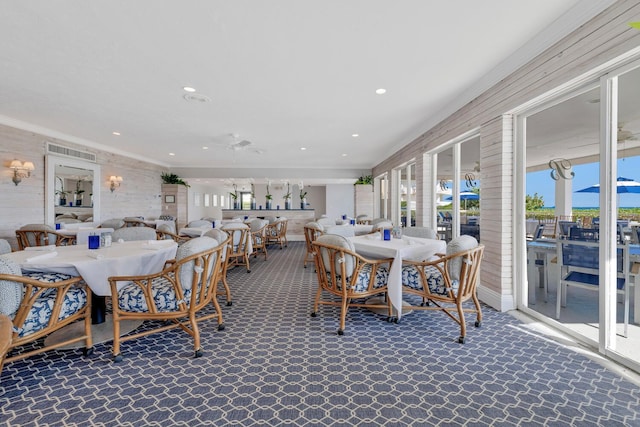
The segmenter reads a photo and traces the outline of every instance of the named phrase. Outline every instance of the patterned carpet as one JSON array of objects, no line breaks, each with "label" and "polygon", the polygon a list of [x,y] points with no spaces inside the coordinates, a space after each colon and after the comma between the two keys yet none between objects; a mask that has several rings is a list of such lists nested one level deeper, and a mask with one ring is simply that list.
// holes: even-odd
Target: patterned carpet
[{"label": "patterned carpet", "polygon": [[413,312],[396,325],[365,309],[353,309],[349,313],[344,337],[337,336],[337,310],[324,306],[316,319],[309,316],[315,289],[315,269],[302,267],[304,243],[291,241],[288,248],[270,250],[268,260],[253,261],[250,275],[242,268],[228,273],[235,301],[231,307],[223,307],[227,329],[219,332],[212,320],[202,326],[204,356],[194,360],[190,336],[175,329],[122,344],[123,363],[112,363],[109,343],[97,345],[93,355],[85,359],[79,350],[56,351],[6,365],[0,380],[0,424],[14,426],[49,425],[167,426],[171,425],[262,426],[402,426],[459,425],[640,426],[640,388],[598,364],[550,340],[533,335],[511,316],[484,307],[483,328],[470,327],[464,346],[455,342],[460,330],[448,317],[438,312]]}]

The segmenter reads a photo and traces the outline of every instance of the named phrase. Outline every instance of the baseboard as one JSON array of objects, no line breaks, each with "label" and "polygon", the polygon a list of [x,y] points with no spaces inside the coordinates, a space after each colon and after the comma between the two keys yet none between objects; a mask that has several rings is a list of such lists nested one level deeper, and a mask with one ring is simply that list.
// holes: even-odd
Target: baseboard
[{"label": "baseboard", "polygon": [[513,295],[504,295],[494,291],[494,290],[485,287],[480,284],[477,289],[478,294],[478,298],[484,303],[499,311],[504,312],[512,310],[516,308],[514,297]]}]

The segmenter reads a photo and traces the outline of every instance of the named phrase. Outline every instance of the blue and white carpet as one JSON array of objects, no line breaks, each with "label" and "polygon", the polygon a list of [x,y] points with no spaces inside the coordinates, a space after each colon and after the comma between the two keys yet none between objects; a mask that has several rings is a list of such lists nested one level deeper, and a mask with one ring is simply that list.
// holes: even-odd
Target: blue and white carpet
[{"label": "blue and white carpet", "polygon": [[364,309],[350,310],[344,336],[337,336],[338,312],[334,307],[321,307],[318,318],[309,317],[317,285],[313,267],[303,268],[304,243],[291,241],[288,248],[270,250],[268,261],[252,259],[251,274],[240,268],[228,273],[233,293],[233,306],[223,306],[226,329],[218,332],[214,320],[200,324],[204,357],[194,359],[191,337],[177,329],[122,343],[123,363],[112,363],[110,343],[96,345],[94,354],[86,359],[79,350],[58,350],[6,365],[0,380],[0,424],[14,426],[168,426],[172,425],[259,426],[420,426],[441,425],[640,426],[640,388],[582,355],[532,333],[511,316],[485,307],[482,328],[475,328],[471,318],[465,345],[456,343],[460,328],[441,312],[417,312],[405,317],[400,324],[387,323],[384,318]]}]

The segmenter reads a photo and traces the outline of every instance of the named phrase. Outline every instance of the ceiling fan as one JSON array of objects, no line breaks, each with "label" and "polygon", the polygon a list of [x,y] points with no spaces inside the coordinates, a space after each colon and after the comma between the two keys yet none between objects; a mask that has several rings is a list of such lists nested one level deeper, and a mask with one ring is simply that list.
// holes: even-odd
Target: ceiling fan
[{"label": "ceiling fan", "polygon": [[242,139],[237,133],[231,133],[224,136],[219,144],[224,145],[226,149],[234,152],[243,151],[251,152],[257,154],[263,154],[264,150],[257,148],[255,144],[251,141],[246,139]]},{"label": "ceiling fan", "polygon": [[631,131],[624,129],[624,123],[619,123],[618,125],[617,140],[619,142],[632,141],[638,140],[638,135],[640,135],[640,133],[634,133]]}]

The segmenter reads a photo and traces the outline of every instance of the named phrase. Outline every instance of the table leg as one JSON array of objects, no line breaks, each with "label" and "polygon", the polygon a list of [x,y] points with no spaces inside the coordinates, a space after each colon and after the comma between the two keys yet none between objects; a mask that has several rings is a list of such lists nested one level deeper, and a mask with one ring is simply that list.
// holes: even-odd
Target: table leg
[{"label": "table leg", "polygon": [[97,295],[92,292],[92,314],[91,312],[92,320],[92,324],[100,324],[105,322],[106,314],[106,297]]}]

